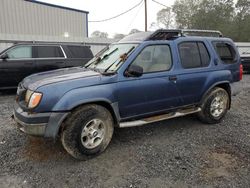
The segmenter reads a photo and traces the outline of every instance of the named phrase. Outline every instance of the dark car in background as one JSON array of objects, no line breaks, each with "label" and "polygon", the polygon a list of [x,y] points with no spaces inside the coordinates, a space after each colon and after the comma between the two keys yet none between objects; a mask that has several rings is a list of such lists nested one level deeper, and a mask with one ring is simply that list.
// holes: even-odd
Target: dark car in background
[{"label": "dark car in background", "polygon": [[243,66],[243,70],[246,72],[250,72],[250,46],[238,46],[239,54],[240,52],[241,62]]},{"label": "dark car in background", "polygon": [[0,89],[5,89],[16,88],[19,82],[24,78],[34,73],[42,72],[57,69],[71,67],[82,66],[88,62],[93,56],[92,52],[89,46],[75,44],[45,43],[26,43],[24,44],[16,44],[0,53]]}]

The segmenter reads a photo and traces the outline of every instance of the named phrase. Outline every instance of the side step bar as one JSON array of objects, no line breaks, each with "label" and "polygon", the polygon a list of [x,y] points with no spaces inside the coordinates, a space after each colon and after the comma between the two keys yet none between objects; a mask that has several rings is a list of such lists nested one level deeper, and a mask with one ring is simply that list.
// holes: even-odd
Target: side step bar
[{"label": "side step bar", "polygon": [[186,115],[196,113],[202,110],[200,109],[202,108],[197,107],[199,108],[193,108],[180,110],[176,112],[171,112],[166,114],[154,116],[147,118],[146,118],[139,120],[125,122],[121,122],[119,125],[120,128],[131,127],[137,126],[141,126],[147,124],[164,120],[171,119],[177,117],[185,116]]}]

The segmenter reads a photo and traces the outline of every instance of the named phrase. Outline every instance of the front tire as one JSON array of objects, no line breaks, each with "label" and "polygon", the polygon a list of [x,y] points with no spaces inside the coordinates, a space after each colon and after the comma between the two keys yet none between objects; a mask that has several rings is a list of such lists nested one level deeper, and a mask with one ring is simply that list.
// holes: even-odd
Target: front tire
[{"label": "front tire", "polygon": [[229,107],[229,104],[230,100],[228,92],[222,88],[215,87],[206,97],[205,97],[202,103],[201,108],[202,109],[198,114],[199,119],[203,122],[205,123],[212,124],[219,123],[223,118],[226,114]]},{"label": "front tire", "polygon": [[114,126],[113,119],[111,113],[105,108],[99,105],[91,104],[92,105],[87,105],[79,108],[75,110],[65,122],[64,128],[61,135],[61,141],[64,148],[70,155],[77,159],[81,160],[95,156],[99,154],[104,151],[110,142],[113,134]]}]

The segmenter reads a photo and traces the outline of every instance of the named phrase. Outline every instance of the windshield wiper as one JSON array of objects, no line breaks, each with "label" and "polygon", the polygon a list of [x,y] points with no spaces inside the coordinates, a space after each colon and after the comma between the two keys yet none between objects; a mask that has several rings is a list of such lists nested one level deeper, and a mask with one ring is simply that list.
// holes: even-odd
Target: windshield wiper
[{"label": "windshield wiper", "polygon": [[[103,60],[107,58],[119,49],[117,48],[115,49],[108,54],[105,54],[102,58],[100,57],[97,58],[96,61],[95,61],[92,63],[90,64],[94,64],[95,68],[94,66],[95,69],[97,65]],[[85,68],[89,67],[89,65],[86,67]]]},{"label": "windshield wiper", "polygon": [[120,56],[116,61],[106,68],[104,72],[106,72],[116,63],[119,58],[121,60],[117,63],[116,67],[118,67],[119,66],[121,62],[125,62],[128,56],[132,51],[135,47],[134,45],[133,47],[131,47],[128,51],[128,52],[123,53],[125,54],[120,55]]},{"label": "windshield wiper", "polygon": [[83,67],[87,68],[88,67],[97,61],[102,60],[100,58],[101,54],[108,50],[109,48],[109,46],[106,46],[105,48],[100,51],[94,56],[96,59],[96,60],[89,64],[87,64]]}]

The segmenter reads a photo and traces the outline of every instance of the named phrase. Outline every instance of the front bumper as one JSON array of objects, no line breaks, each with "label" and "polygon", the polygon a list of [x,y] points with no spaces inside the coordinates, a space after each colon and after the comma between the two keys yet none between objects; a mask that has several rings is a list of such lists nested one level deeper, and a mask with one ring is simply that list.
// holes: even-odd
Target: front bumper
[{"label": "front bumper", "polygon": [[19,107],[17,103],[16,103],[14,107],[14,118],[17,123],[19,129],[23,132],[30,135],[36,136],[40,136],[50,138],[56,138],[57,135],[61,124],[68,114],[68,112],[58,112],[42,113],[38,113],[32,114],[24,111]]}]

